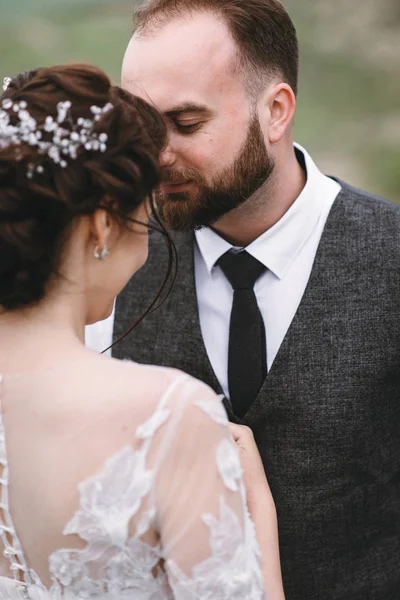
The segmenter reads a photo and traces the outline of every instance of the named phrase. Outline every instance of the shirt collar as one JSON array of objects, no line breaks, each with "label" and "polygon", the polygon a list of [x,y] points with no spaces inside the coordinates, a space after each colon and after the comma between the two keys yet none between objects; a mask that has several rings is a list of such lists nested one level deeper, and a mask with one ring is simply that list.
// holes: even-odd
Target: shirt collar
[{"label": "shirt collar", "polygon": [[[321,173],[306,150],[298,144],[294,144],[296,151],[303,155],[307,179],[306,184],[299,196],[282,218],[272,227],[246,247],[247,252],[258,260],[280,279],[284,277],[286,272],[312,233],[321,215],[323,196],[332,192],[337,194],[337,184]],[[234,246],[222,238],[210,228],[204,228],[195,232],[198,246],[210,275],[218,259]]]}]

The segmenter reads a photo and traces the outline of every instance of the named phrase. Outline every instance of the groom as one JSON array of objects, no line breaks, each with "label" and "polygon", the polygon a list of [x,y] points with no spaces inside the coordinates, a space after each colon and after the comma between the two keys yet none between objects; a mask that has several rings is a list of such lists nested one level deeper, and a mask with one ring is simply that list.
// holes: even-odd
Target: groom
[{"label": "groom", "polygon": [[[163,219],[173,233],[180,263],[175,287],[162,308],[143,321],[134,332],[113,349],[116,357],[179,368],[201,379],[226,396],[234,416],[253,429],[278,510],[282,567],[287,600],[396,600],[400,594],[400,208],[322,174],[304,149],[292,142],[292,126],[296,102],[298,59],[296,32],[289,17],[278,0],[149,0],[139,12],[137,26],[123,63],[123,86],[153,103],[167,116],[170,137],[161,158],[164,180],[158,203]],[[147,265],[135,276],[116,303],[114,340],[124,333],[149,306],[159,290],[168,265],[162,238],[152,235]]]}]

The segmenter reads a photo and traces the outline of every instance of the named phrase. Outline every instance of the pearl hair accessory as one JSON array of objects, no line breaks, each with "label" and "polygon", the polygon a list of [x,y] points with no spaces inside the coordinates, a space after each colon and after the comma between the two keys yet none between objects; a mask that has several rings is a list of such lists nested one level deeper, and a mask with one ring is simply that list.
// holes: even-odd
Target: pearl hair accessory
[{"label": "pearl hair accessory", "polygon": [[3,80],[3,91],[6,91],[8,88],[12,80],[10,77],[5,77]]},{"label": "pearl hair accessory", "polygon": [[[57,117],[47,116],[43,125],[38,125],[36,120],[31,116],[27,109],[27,103],[23,101],[13,103],[9,97],[1,101],[0,110],[0,150],[13,145],[17,146],[24,144],[37,148],[38,154],[47,156],[55,163],[64,168],[68,166],[67,159],[76,160],[79,150],[105,152],[107,148],[106,144],[108,137],[106,133],[95,133],[93,130],[96,123],[102,116],[113,108],[113,104],[109,103],[102,107],[94,106],[89,107],[94,119],[79,118],[74,122],[69,112],[71,107],[71,101],[59,102],[57,106]],[[27,167],[27,177],[32,178],[35,172],[40,174],[44,172],[44,167],[40,164],[29,163]],[[13,125],[14,116],[18,117],[17,123]],[[3,88],[6,86],[9,78],[5,78]],[[61,125],[68,124],[68,129]]]}]

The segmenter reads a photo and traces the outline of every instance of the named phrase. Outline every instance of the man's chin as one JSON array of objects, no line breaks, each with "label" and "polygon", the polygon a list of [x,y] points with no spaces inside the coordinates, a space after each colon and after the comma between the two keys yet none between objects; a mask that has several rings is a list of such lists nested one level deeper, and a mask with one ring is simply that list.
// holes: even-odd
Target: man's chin
[{"label": "man's chin", "polygon": [[175,198],[171,201],[167,201],[161,205],[159,205],[159,216],[164,225],[168,230],[181,232],[193,229],[193,216],[187,209],[184,198]]}]

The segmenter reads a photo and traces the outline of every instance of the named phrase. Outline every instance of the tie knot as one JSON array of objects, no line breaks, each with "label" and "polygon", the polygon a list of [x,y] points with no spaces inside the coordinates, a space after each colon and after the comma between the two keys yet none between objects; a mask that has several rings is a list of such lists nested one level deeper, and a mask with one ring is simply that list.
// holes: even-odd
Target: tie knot
[{"label": "tie knot", "polygon": [[237,253],[230,250],[219,259],[218,264],[232,286],[234,290],[243,289],[253,289],[256,282],[261,275],[266,271],[266,267],[250,254],[245,251]]}]

